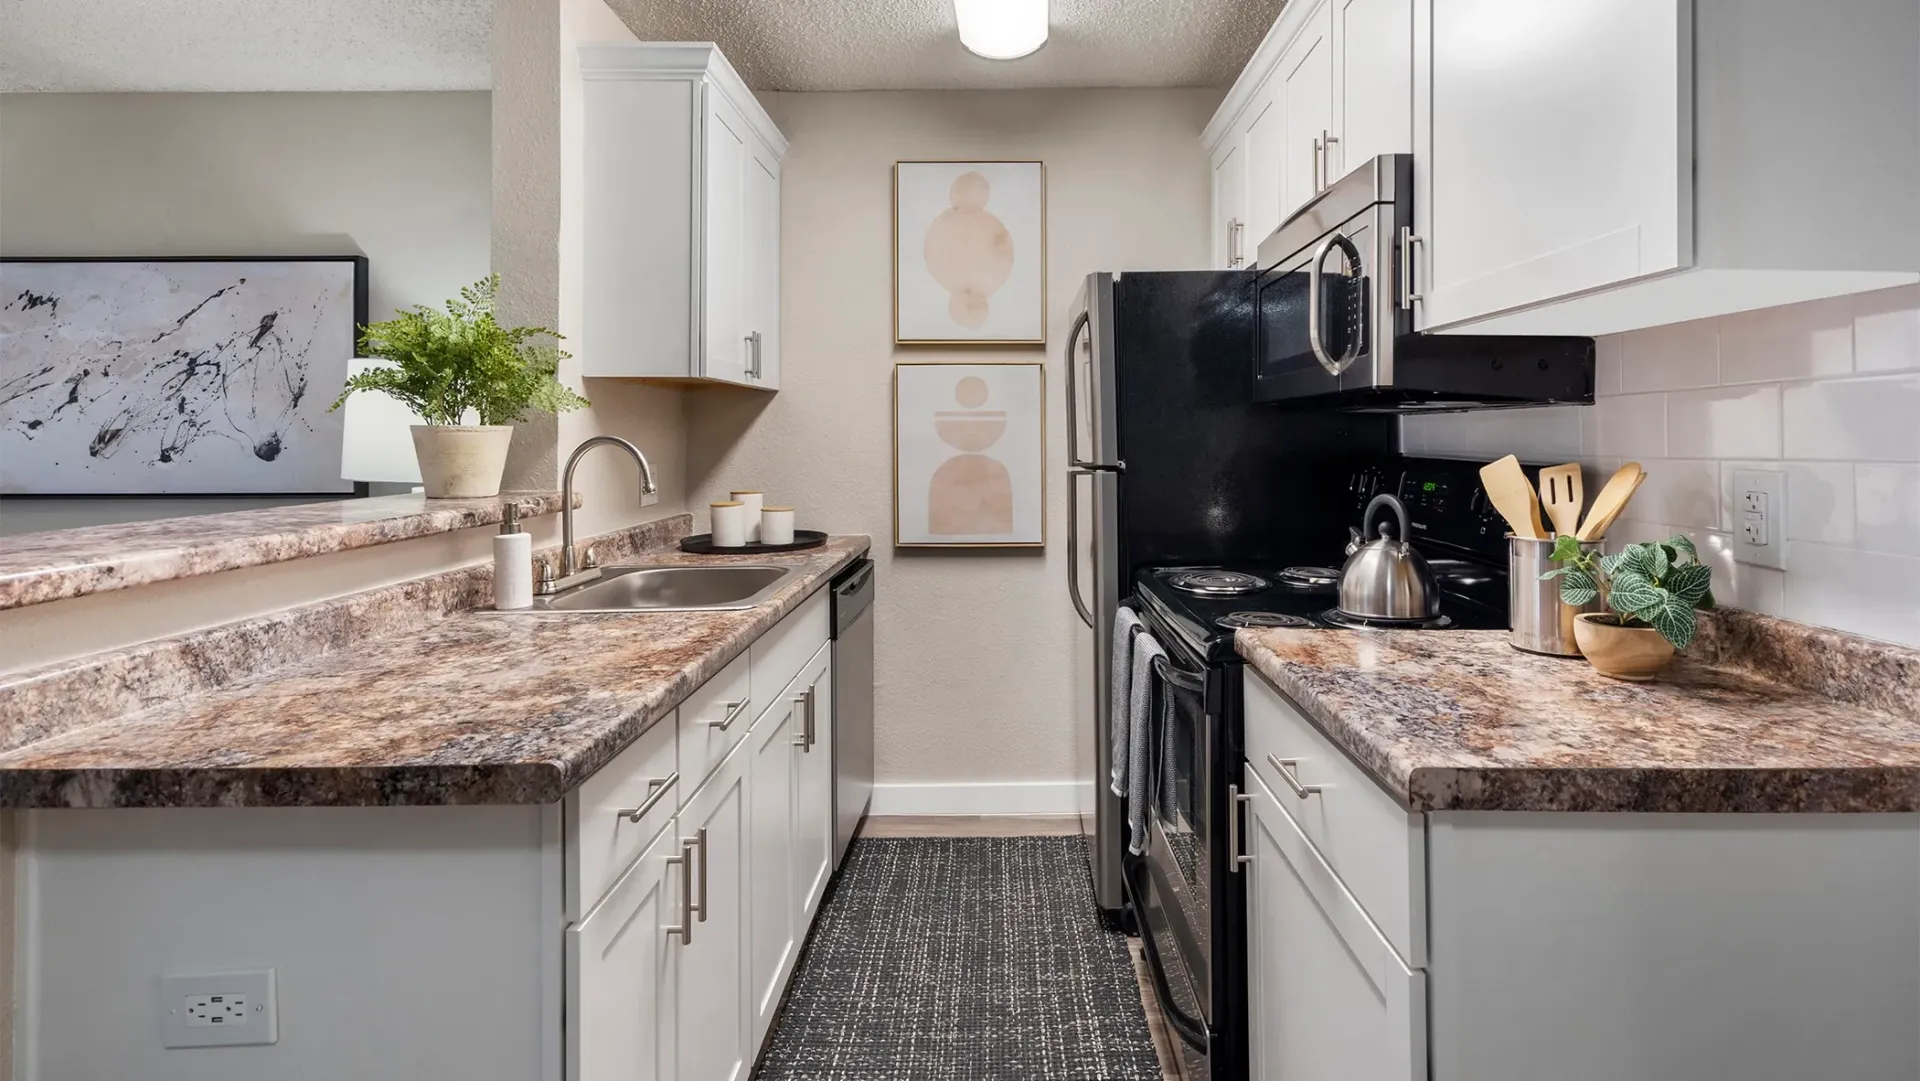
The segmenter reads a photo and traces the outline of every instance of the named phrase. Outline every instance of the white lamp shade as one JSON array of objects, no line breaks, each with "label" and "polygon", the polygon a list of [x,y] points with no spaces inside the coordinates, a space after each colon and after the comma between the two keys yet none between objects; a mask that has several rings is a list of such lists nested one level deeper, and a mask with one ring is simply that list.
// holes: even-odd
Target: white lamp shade
[{"label": "white lamp shade", "polygon": [[1041,47],[1048,39],[1049,0],[954,0],[956,19],[961,42],[970,51],[985,58],[1001,60],[1013,59],[1028,55]]},{"label": "white lamp shade", "polygon": [[[347,480],[419,484],[421,477],[410,428],[425,421],[405,406],[385,394],[362,391],[350,396],[342,408],[343,422],[342,477]],[[349,377],[371,368],[390,365],[385,359],[355,357],[349,361]]]}]

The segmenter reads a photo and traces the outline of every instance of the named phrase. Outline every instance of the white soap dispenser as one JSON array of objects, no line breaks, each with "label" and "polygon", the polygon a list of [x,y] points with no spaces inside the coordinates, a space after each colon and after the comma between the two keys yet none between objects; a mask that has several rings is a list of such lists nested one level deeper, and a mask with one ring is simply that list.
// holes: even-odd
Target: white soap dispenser
[{"label": "white soap dispenser", "polygon": [[518,519],[518,504],[509,502],[504,504],[504,514],[500,531],[493,541],[494,566],[493,571],[494,607],[498,610],[513,610],[531,607],[533,600],[533,590],[531,560],[531,536],[521,529]]}]

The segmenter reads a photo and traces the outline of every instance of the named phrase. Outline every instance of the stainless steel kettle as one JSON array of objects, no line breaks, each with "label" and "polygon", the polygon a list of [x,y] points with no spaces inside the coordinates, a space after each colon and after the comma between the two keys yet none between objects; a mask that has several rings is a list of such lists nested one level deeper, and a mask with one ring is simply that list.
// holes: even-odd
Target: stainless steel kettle
[{"label": "stainless steel kettle", "polygon": [[[1396,496],[1382,493],[1368,503],[1360,529],[1350,529],[1352,540],[1338,586],[1339,610],[1347,615],[1367,619],[1396,620],[1428,620],[1439,615],[1439,591],[1426,560],[1408,542],[1410,531],[1407,510]],[[1377,510],[1385,505],[1397,515],[1399,531],[1397,538],[1389,536],[1386,522],[1381,523],[1378,539],[1364,541],[1364,534],[1370,527]]]}]

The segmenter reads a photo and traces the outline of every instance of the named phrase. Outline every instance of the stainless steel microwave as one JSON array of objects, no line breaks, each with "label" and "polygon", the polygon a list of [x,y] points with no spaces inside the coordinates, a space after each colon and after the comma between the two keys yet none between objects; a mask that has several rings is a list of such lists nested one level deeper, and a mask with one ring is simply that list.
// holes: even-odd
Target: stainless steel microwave
[{"label": "stainless steel microwave", "polygon": [[1416,333],[1413,328],[1413,158],[1409,155],[1382,155],[1355,170],[1303,206],[1259,245],[1254,283],[1257,399],[1353,411],[1404,412],[1592,403],[1594,382],[1594,346],[1591,338]]}]

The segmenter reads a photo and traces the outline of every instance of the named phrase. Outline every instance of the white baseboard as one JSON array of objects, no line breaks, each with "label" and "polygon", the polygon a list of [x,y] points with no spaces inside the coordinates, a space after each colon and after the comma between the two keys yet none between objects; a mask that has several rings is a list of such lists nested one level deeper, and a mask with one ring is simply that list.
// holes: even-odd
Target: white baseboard
[{"label": "white baseboard", "polygon": [[869,814],[878,816],[889,815],[1068,815],[1092,812],[1093,786],[1091,781],[1038,782],[882,783],[874,786]]}]

